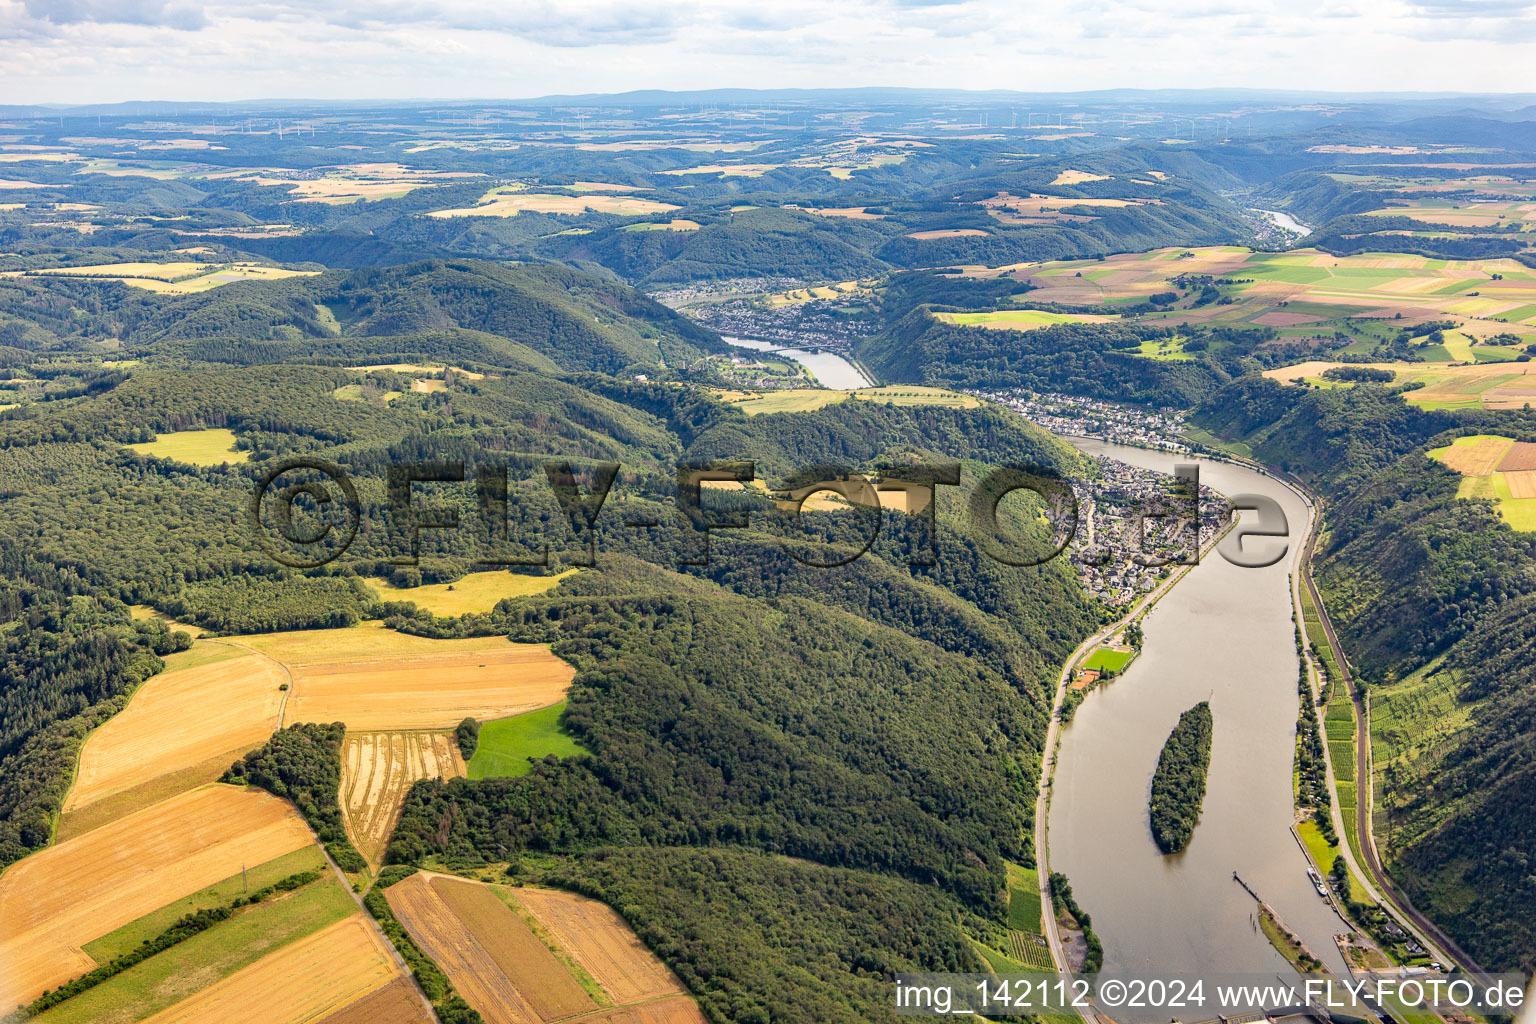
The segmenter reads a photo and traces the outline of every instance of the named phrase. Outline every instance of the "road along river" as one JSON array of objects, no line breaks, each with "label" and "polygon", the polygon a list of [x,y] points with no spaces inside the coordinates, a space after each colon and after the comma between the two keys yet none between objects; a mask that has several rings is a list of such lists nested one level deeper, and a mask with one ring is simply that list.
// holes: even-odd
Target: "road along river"
[{"label": "road along river", "polygon": [[[1090,695],[1063,730],[1051,788],[1047,841],[1051,869],[1068,875],[1078,902],[1090,914],[1105,949],[1104,970],[1154,977],[1236,972],[1290,976],[1290,967],[1255,926],[1255,902],[1232,878],[1235,870],[1333,972],[1345,971],[1332,936],[1348,929],[1307,878],[1308,860],[1293,836],[1292,772],[1299,672],[1288,577],[1303,549],[1309,514],[1302,498],[1280,481],[1243,467],[1071,437],[1086,452],[1171,474],[1176,462],[1199,461],[1202,482],[1229,496],[1259,493],[1280,502],[1290,525],[1289,551],[1277,565],[1261,569],[1236,567],[1213,550],[1157,603],[1144,620],[1144,650],[1123,676]],[[1181,712],[1209,699],[1215,723],[1208,787],[1199,824],[1187,849],[1173,857],[1160,854],[1150,834],[1147,804],[1150,782],[1161,748]],[[1115,1019],[1167,1021],[1167,1012],[1141,1017],[1124,1010]],[[1246,542],[1255,547],[1277,542],[1259,538]]]}]

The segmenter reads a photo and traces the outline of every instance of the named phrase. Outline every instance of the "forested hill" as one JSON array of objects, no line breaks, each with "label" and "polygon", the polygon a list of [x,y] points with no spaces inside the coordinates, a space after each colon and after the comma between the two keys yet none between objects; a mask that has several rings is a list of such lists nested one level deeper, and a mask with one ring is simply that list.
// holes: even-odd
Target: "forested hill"
[{"label": "forested hill", "polygon": [[[625,288],[572,271],[430,262],[223,287],[206,294],[142,302],[82,283],[8,279],[15,305],[58,348],[15,352],[15,372],[48,380],[39,397],[0,413],[0,534],[33,553],[26,580],[0,595],[10,679],[0,757],[0,853],[10,860],[48,841],[84,732],[116,711],[170,642],[159,626],[133,625],[122,603],[144,604],[219,633],[348,627],[370,618],[423,635],[499,634],[547,644],[578,668],[564,727],[588,753],[538,765],[522,778],[420,783],[412,793],[389,856],[457,867],[509,862],[526,877],[589,891],[617,907],[722,1021],[889,1018],[888,979],[902,970],[982,970],[970,938],[1005,945],[1006,861],[1032,862],[1034,788],[1058,663],[1102,620],[1063,561],[1016,569],[985,557],[966,521],[968,492],[989,467],[1011,462],[1076,476],[1088,468],[1074,449],[1006,411],[846,402],[811,412],[748,416],[687,382],[645,380],[716,340]],[[746,458],[776,488],[813,463],[867,473],[915,462],[960,462],[962,486],[941,488],[933,518],[886,509],[868,552],[842,567],[818,568],[861,548],[862,513],[832,510],[787,516],[760,494],[705,491],[709,506],[750,510],[750,528],[713,532],[708,565],[683,565],[695,542],[676,514],[679,461]],[[245,515],[258,479],[275,459],[298,454],[337,463],[357,486],[363,525],[345,556],[317,570],[285,569],[260,549]],[[525,547],[550,546],[550,572],[597,560],[550,591],[460,618],[434,618],[414,605],[413,585],[455,581],[510,544],[486,528],[476,474],[506,468],[510,535]],[[408,537],[387,507],[385,481],[391,466],[462,460],[466,483],[417,486],[413,503],[459,511],[462,530],[422,530],[420,566],[399,567]],[[596,460],[622,464],[594,529],[574,521],[555,502],[544,463],[567,459],[586,488]],[[123,359],[107,367],[87,354],[99,329],[120,334]],[[1004,511],[1009,528],[1041,541],[1036,504]]]},{"label": "forested hill", "polygon": [[1241,359],[1160,361],[1142,358],[1137,354],[1143,342],[1172,335],[1169,328],[1129,323],[1062,324],[1028,330],[1005,330],[945,323],[920,306],[859,348],[861,356],[875,370],[890,380],[968,388],[1026,388],[1037,391],[1060,391],[1102,399],[1172,407],[1189,407],[1241,369]]},{"label": "forested hill", "polygon": [[0,279],[0,321],[8,344],[23,351],[89,351],[108,342],[136,355],[212,361],[279,362],[304,358],[335,362],[360,361],[395,352],[499,366],[616,372],[631,366],[657,368],[669,357],[678,362],[721,346],[718,336],[625,286],[567,268],[545,265],[502,265],[473,260],[430,260],[394,267],[328,272],[269,281],[237,283],[187,295],[153,298],[122,283],[71,279],[60,274]]},{"label": "forested hill", "polygon": [[1383,859],[1416,904],[1488,969],[1532,969],[1536,930],[1526,909],[1536,903],[1536,817],[1520,794],[1536,784],[1536,670],[1530,638],[1536,637],[1536,534],[1512,530],[1488,499],[1456,496],[1463,477],[1424,454],[1462,435],[1489,434],[1536,442],[1536,413],[1427,412],[1410,407],[1391,389],[1372,384],[1306,391],[1250,377],[1219,390],[1197,413],[1196,421],[1231,440],[1246,440],[1260,459],[1296,472],[1322,496],[1324,531],[1315,562],[1319,584],[1357,678],[1370,690],[1377,797],[1372,814]]}]

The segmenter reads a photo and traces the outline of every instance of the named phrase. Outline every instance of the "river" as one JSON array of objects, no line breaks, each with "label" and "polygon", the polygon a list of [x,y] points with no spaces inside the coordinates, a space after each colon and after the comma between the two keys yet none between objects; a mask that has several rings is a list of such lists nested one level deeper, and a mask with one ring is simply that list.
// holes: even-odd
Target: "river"
[{"label": "river", "polygon": [[[1288,576],[1303,548],[1308,513],[1301,497],[1273,478],[1233,464],[1200,460],[1201,481],[1228,495],[1259,493],[1279,501],[1289,521],[1291,541],[1286,558],[1268,569],[1237,568],[1214,551],[1169,591],[1144,619],[1144,650],[1122,677],[1088,696],[1062,734],[1052,789],[1048,836],[1051,868],[1066,874],[1105,947],[1105,970],[1170,976],[1190,972],[1260,972],[1290,976],[1290,967],[1253,925],[1254,901],[1231,877],[1236,870],[1335,973],[1345,969],[1332,937],[1347,927],[1315,890],[1306,873],[1309,862],[1289,830],[1294,814],[1291,785],[1299,663],[1295,649]],[[1202,815],[1189,846],[1179,855],[1163,856],[1153,843],[1148,823],[1147,794],[1160,749],[1181,712],[1208,698],[1214,715],[1213,749]],[[1070,437],[1080,449],[1165,473],[1192,458]],[[1116,1020],[1166,1020],[1168,1014],[1115,1012]]]},{"label": "river", "polygon": [[849,361],[838,355],[826,352],[812,352],[791,348],[778,347],[775,343],[757,340],[724,336],[724,340],[733,346],[772,353],[801,364],[807,368],[818,382],[825,387],[837,390],[853,390],[875,386],[874,382]]},{"label": "river", "polygon": [[1260,211],[1268,216],[1283,230],[1295,233],[1302,236],[1312,234],[1313,228],[1295,219],[1288,214],[1280,211],[1262,210]]}]

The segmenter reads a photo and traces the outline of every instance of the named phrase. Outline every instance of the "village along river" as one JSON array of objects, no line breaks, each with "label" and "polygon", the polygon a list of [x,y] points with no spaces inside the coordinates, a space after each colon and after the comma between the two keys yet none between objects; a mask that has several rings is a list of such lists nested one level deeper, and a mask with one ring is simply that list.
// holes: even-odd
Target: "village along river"
[{"label": "village along river", "polygon": [[[1308,511],[1300,496],[1276,480],[1240,466],[1071,437],[1078,448],[1171,475],[1175,462],[1199,461],[1201,482],[1228,496],[1257,493],[1278,500],[1290,524],[1289,551],[1278,564],[1260,570],[1232,565],[1213,549],[1144,617],[1144,649],[1124,675],[1090,694],[1063,730],[1052,785],[1048,838],[1050,869],[1065,873],[1104,946],[1104,970],[1152,977],[1237,972],[1295,977],[1255,925],[1256,902],[1232,877],[1236,871],[1334,973],[1345,972],[1333,936],[1348,928],[1317,892],[1307,874],[1308,860],[1293,836],[1292,763],[1298,703],[1298,674],[1288,577],[1304,547]],[[1208,786],[1199,823],[1185,851],[1165,857],[1154,844],[1148,822],[1148,792],[1161,747],[1181,713],[1204,699],[1212,705],[1214,732]],[[1167,1011],[1140,1016],[1124,1010],[1111,1014],[1118,1020],[1168,1020]],[[1277,539],[1250,538],[1245,548],[1279,543]]]}]

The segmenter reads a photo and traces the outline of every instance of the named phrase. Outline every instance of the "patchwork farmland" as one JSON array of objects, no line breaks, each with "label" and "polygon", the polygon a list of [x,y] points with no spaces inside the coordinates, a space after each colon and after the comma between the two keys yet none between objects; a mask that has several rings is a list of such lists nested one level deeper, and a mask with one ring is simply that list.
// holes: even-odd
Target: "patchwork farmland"
[{"label": "patchwork farmland", "polygon": [[1493,435],[1475,435],[1456,439],[1451,445],[1431,450],[1426,454],[1462,476],[1456,497],[1466,499],[1479,498],[1494,501],[1502,518],[1518,531],[1536,531],[1536,444]]},{"label": "patchwork farmland", "polygon": [[[290,1024],[318,1020],[394,983],[404,975],[388,943],[363,914],[357,913],[292,943],[147,1019],[145,1024],[219,1024],[237,1019],[245,1024]],[[426,1007],[417,1002],[418,1016],[406,1019],[425,1020]]]},{"label": "patchwork farmland", "polygon": [[[962,268],[965,276],[982,279],[1006,276],[1029,282],[1033,289],[1017,298],[1031,305],[1108,306],[1145,303],[1179,278],[1208,279],[1222,298],[1205,304],[1141,314],[1142,323],[1221,326],[1250,325],[1274,327],[1279,338],[1308,338],[1341,332],[1358,337],[1353,351],[1369,351],[1367,346],[1404,326],[1431,321],[1454,320],[1444,361],[1512,361],[1516,352],[1487,342],[1503,334],[1536,343],[1536,271],[1513,259],[1443,260],[1408,254],[1374,253],[1339,256],[1313,249],[1261,253],[1235,245],[1184,249],[1170,248],[1091,259]],[[1016,317],[1025,330],[1038,310],[1001,310],[1000,314],[943,314],[954,322],[1009,326],[1008,317]]]},{"label": "patchwork farmland", "polygon": [[[168,658],[168,670],[149,679],[134,695],[127,708],[90,735],[82,752],[75,784],[64,804],[66,816],[99,800],[152,784],[156,780],[203,767],[203,782],[215,780],[240,754],[265,740],[277,726],[286,675],[271,659],[203,641],[195,650]],[[178,663],[193,657],[202,663],[178,669]]]},{"label": "patchwork farmland", "polygon": [[1520,409],[1536,400],[1536,362],[1479,363],[1462,365],[1439,363],[1379,363],[1345,364],[1328,361],[1314,360],[1265,371],[1264,376],[1287,383],[1299,383],[1320,387],[1345,386],[1324,377],[1326,370],[1343,365],[1360,366],[1392,372],[1394,384],[1423,385],[1404,394],[1405,401],[1413,405],[1430,409],[1476,409],[1497,410]]},{"label": "patchwork farmland", "polygon": [[213,784],[175,797],[27,857],[0,876],[0,1005],[16,1006],[95,966],[81,946],[171,902],[239,872],[244,865],[260,864],[313,843],[311,832],[289,802],[263,792]]}]

